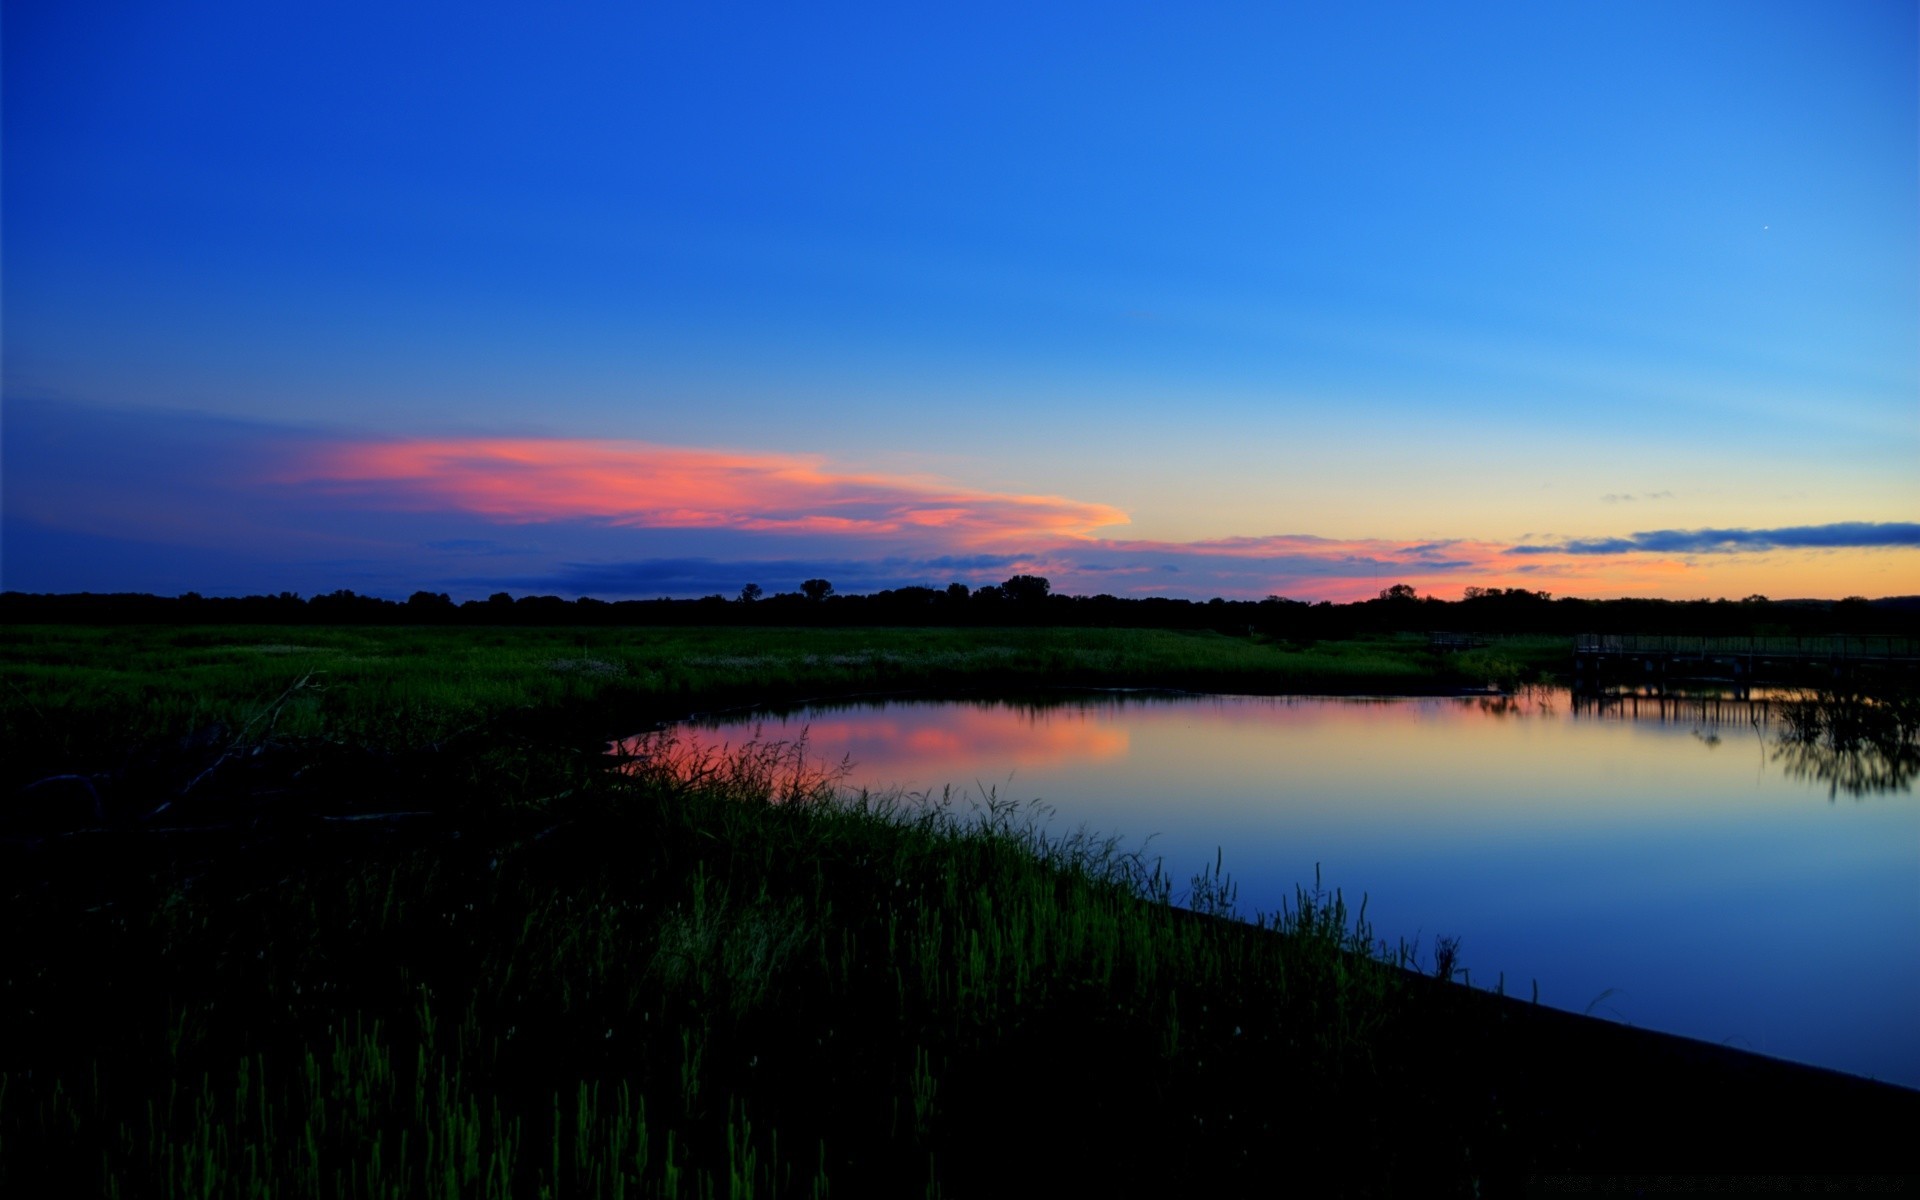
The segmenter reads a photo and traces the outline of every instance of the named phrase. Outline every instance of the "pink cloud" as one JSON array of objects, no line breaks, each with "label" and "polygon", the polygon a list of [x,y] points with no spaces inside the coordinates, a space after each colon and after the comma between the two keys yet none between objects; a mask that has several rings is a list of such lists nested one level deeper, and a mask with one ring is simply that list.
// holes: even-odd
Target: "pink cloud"
[{"label": "pink cloud", "polygon": [[899,477],[837,471],[812,458],[573,439],[428,439],[334,444],[313,452],[278,482],[319,485],[372,506],[467,512],[507,524],[590,518],[617,525],[663,528],[720,528],[767,532],[879,535],[940,531],[950,546],[975,547],[1019,541],[1087,540],[1097,528],[1127,523],[1127,514],[1111,506],[1050,496],[994,493]]}]

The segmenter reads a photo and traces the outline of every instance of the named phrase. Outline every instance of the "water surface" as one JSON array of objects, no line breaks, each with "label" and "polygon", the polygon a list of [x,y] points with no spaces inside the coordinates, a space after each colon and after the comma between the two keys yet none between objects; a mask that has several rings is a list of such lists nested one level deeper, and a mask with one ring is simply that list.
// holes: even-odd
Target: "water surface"
[{"label": "water surface", "polygon": [[1275,911],[1316,873],[1365,908],[1378,938],[1419,943],[1428,958],[1435,935],[1456,936],[1472,981],[1564,1008],[1920,1087],[1920,802],[1906,789],[1851,796],[1780,756],[1762,704],[1641,701],[1576,706],[1564,691],[1523,698],[1282,698],[1101,693],[1064,702],[887,701],[709,721],[680,733],[710,742],[806,738],[813,758],[851,761],[850,786],[1045,802],[1060,833],[1083,826],[1148,849],[1181,881],[1222,854],[1244,912]]}]

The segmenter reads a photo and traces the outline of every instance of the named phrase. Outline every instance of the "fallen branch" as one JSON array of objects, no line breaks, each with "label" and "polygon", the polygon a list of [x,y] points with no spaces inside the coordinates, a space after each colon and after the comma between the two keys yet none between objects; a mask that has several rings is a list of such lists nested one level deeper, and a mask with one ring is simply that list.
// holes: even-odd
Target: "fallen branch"
[{"label": "fallen branch", "polygon": [[[263,718],[268,722],[260,737],[260,742],[270,736],[286,704],[300,691],[317,686],[312,683],[314,673],[309,672],[295,681],[276,699],[252,718],[241,729],[227,749],[209,766],[197,775],[179,791],[177,798],[183,798],[227,763],[255,744],[248,736]],[[167,801],[148,814],[149,819],[167,810],[173,801]]]}]

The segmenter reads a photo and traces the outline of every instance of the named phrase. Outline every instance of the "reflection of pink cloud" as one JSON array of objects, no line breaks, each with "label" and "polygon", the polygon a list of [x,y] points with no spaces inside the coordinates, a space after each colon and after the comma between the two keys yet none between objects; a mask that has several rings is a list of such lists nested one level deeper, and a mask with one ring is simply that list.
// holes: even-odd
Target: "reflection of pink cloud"
[{"label": "reflection of pink cloud", "polygon": [[968,783],[989,766],[1033,767],[1104,761],[1127,753],[1127,731],[1070,710],[1039,713],[1010,708],[969,707],[945,714],[930,706],[889,709],[881,713],[846,717],[816,715],[809,725],[808,743],[826,753],[850,755],[860,780],[926,787]]},{"label": "reflection of pink cloud", "polygon": [[[627,768],[637,774],[662,769],[681,778],[730,778],[734,773],[721,764],[743,761],[771,768],[762,777],[772,795],[806,794],[808,783],[835,777],[842,760],[852,763],[840,785],[877,791],[978,793],[981,788],[1021,791],[1018,780],[1095,767],[1166,771],[1170,749],[1191,756],[1196,736],[1206,738],[1204,754],[1215,767],[1235,763],[1250,777],[1272,776],[1277,738],[1316,748],[1315,760],[1323,766],[1373,754],[1386,731],[1401,735],[1421,727],[1452,745],[1491,718],[1553,717],[1555,704],[1549,696],[1496,696],[1422,701],[1241,696],[1187,699],[1177,703],[1107,702],[1040,710],[961,702],[910,703],[853,711],[817,711],[784,722],[752,717],[706,729],[687,728],[626,739],[612,749],[635,759]],[[1314,769],[1296,762],[1287,771],[1297,773]]]},{"label": "reflection of pink cloud", "polygon": [[[810,764],[817,771],[848,757],[854,766],[848,784],[878,788],[900,786],[915,789],[970,786],[984,772],[1095,763],[1120,758],[1130,751],[1128,730],[1095,712],[1076,710],[1039,711],[980,706],[907,705],[853,714],[814,714],[807,725],[805,743]],[[800,729],[746,723],[709,732],[678,730],[672,753],[689,762],[711,762],[704,752],[745,745],[758,738],[762,744],[799,739]],[[615,753],[644,754],[658,743],[656,734],[616,743]]]},{"label": "reflection of pink cloud", "polygon": [[1009,539],[1084,539],[1097,527],[1127,523],[1126,514],[1110,506],[1049,496],[1005,495],[881,475],[836,472],[807,457],[667,447],[643,443],[553,439],[445,439],[336,444],[311,455],[285,482],[322,484],[384,506],[469,512],[504,522],[518,523],[585,518],[641,527],[718,528],[773,532],[865,535],[940,530],[959,546],[1003,542]]}]

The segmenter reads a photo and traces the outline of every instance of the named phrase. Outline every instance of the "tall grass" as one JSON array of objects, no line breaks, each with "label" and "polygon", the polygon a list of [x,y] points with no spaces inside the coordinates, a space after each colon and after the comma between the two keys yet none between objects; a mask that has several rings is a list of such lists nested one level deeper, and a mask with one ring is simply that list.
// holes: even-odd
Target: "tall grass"
[{"label": "tall grass", "polygon": [[13,862],[5,925],[16,933],[0,995],[0,1191],[58,1177],[119,1196],[712,1196],[969,1194],[1025,1162],[1040,1120],[1053,1157],[1035,1184],[1121,1187],[1195,1180],[1240,1190],[1288,1154],[1352,1153],[1364,1178],[1421,1167],[1422,1146],[1381,1147],[1375,1121],[1389,1111],[1401,985],[1337,895],[1304,892],[1282,912],[1233,922],[1231,886],[1215,864],[1178,890],[1161,864],[1087,833],[1055,833],[1022,806],[840,792],[793,747],[750,747],[723,757],[662,741],[563,795],[421,843],[384,834],[315,848],[271,841],[212,858],[136,842],[106,874],[72,872],[45,847]]}]

